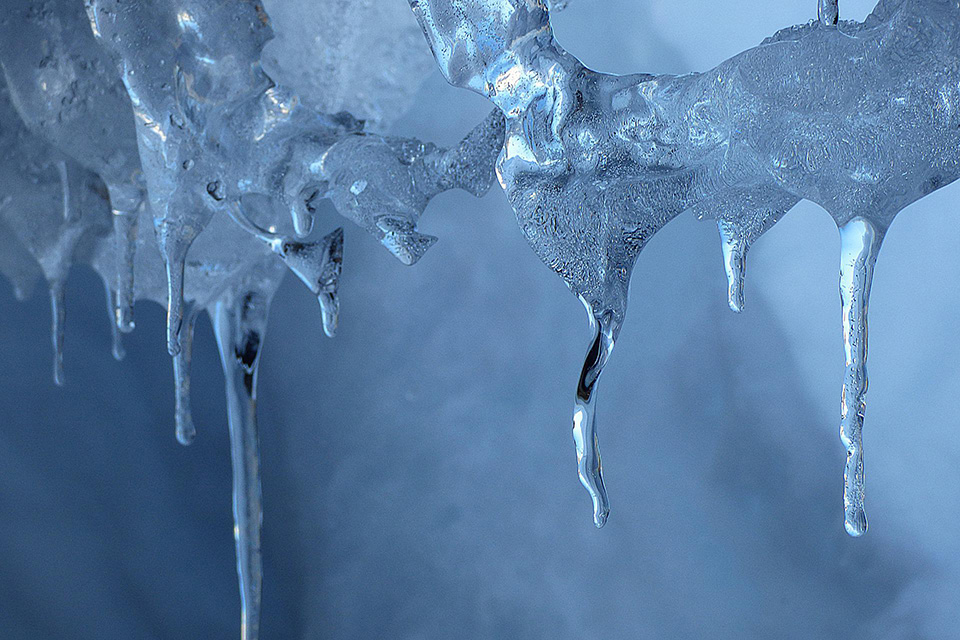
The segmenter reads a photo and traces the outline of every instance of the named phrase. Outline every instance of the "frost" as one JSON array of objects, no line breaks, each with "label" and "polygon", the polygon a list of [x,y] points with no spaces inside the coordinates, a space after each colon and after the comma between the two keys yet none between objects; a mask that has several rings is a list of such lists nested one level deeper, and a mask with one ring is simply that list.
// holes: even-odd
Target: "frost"
[{"label": "frost", "polygon": [[866,387],[866,317],[873,266],[886,229],[900,209],[960,176],[960,122],[958,118],[960,34],[957,3],[940,0],[882,0],[864,23],[837,22],[837,2],[819,1],[820,21],[785,30],[707,72],[685,75],[611,75],[588,70],[553,39],[547,6],[540,0],[410,0],[446,80],[489,98],[507,117],[507,136],[497,173],[530,246],[586,305],[594,332],[578,387],[573,425],[581,480],[592,496],[596,526],[604,524],[608,513],[595,426],[596,385],[625,317],[631,271],[642,248],[659,229],[685,210],[719,221],[731,308],[743,308],[742,284],[748,247],[802,198],[825,207],[842,231],[841,288],[846,365],[840,434],[847,451],[844,496],[846,530],[855,537],[865,532],[861,433]]}]

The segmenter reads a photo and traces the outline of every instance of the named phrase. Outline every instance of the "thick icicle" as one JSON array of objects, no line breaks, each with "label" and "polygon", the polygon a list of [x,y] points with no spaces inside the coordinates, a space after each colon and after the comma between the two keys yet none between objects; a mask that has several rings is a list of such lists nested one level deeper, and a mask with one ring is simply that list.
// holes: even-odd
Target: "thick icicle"
[{"label": "thick icicle", "polygon": [[115,313],[116,305],[114,292],[107,281],[104,281],[105,294],[107,307],[108,316],[110,319],[110,324],[112,344],[112,355],[118,362],[125,358],[126,353],[122,343],[122,335],[117,325]]},{"label": "thick icicle", "polygon": [[738,232],[734,225],[724,220],[718,220],[718,228],[721,236],[724,265],[728,283],[728,305],[734,312],[739,313],[744,309],[744,285],[747,253],[749,244],[744,234]]},{"label": "thick icicle", "polygon": [[64,284],[62,280],[53,279],[48,282],[52,317],[51,337],[54,355],[53,372],[54,383],[58,386],[64,386],[65,382],[63,358],[64,329],[65,319],[64,290]]},{"label": "thick icicle", "polygon": [[199,307],[191,306],[185,317],[185,321],[180,334],[180,351],[173,358],[173,365],[175,381],[175,412],[176,438],[181,445],[188,446],[193,442],[196,432],[192,417],[190,402],[190,372],[192,353],[192,346],[195,323],[199,312]]},{"label": "thick icicle", "polygon": [[832,26],[837,24],[839,20],[838,0],[819,0],[818,9],[818,16],[821,23],[828,26]]},{"label": "thick icicle", "polygon": [[602,466],[596,426],[596,397],[599,378],[613,348],[617,328],[617,324],[612,313],[608,312],[598,315],[586,304],[594,336],[587,353],[578,384],[573,421],[573,435],[577,451],[578,473],[581,482],[592,498],[595,525],[599,528],[604,525],[609,514],[609,504],[602,477]]},{"label": "thick icicle", "polygon": [[262,519],[258,432],[256,416],[256,386],[258,361],[267,320],[269,297],[257,291],[241,291],[240,295],[227,295],[214,305],[213,322],[225,377],[233,473],[233,504],[237,561],[242,611],[241,640],[256,640],[259,634],[262,574],[260,539]]},{"label": "thick icicle", "polygon": [[847,450],[844,481],[845,530],[852,536],[861,536],[867,531],[867,521],[864,509],[864,474],[862,444],[862,430],[865,406],[865,396],[868,386],[866,366],[867,348],[867,313],[873,270],[884,232],[864,218],[856,217],[840,227],[841,242],[840,287],[845,365],[841,410],[840,437]]}]

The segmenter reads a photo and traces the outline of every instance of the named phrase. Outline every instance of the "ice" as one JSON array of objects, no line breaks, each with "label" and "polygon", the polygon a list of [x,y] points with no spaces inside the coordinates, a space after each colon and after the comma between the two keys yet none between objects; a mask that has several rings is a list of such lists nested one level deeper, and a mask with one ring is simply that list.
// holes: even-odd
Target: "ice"
[{"label": "ice", "polygon": [[[132,275],[134,224],[146,198],[140,173],[139,156],[130,103],[109,59],[93,38],[79,2],[59,0],[39,4],[30,0],[12,0],[5,4],[4,20],[0,21],[0,40],[8,44],[0,49],[0,63],[15,107],[29,129],[67,156],[101,178],[110,194],[118,252],[115,280],[118,293],[115,312],[118,325],[124,332],[132,329],[133,290]],[[64,190],[69,190],[69,181],[63,180]]]},{"label": "ice", "polygon": [[259,637],[262,578],[262,560],[260,543],[262,519],[259,441],[256,411],[256,390],[258,365],[269,313],[270,302],[276,290],[283,269],[274,261],[263,271],[254,271],[236,288],[227,292],[209,309],[219,349],[225,380],[233,475],[233,507],[235,526],[234,532],[241,599],[241,640],[254,640]]},{"label": "ice", "polygon": [[403,263],[409,265],[416,263],[437,238],[417,232],[417,222],[430,200],[445,190],[460,188],[476,196],[486,193],[494,179],[494,160],[503,144],[504,122],[502,115],[496,109],[454,148],[447,150],[418,140],[359,133],[345,137],[326,149],[318,149],[313,144],[296,151],[294,167],[300,167],[300,173],[288,173],[286,188],[300,218],[310,219],[318,198],[329,198],[341,214],[369,232]]},{"label": "ice", "polygon": [[[109,227],[109,207],[98,190],[101,186],[94,176],[28,130],[21,122],[15,111],[7,88],[0,85],[0,193],[4,194],[0,217],[3,223],[5,272],[10,273],[19,295],[26,295],[38,271],[47,282],[51,307],[54,361],[53,372],[55,384],[63,386],[65,380],[63,358],[65,317],[64,288],[72,263],[83,260],[95,238],[106,234]],[[68,174],[72,175],[73,189],[63,186]]]},{"label": "ice", "polygon": [[[684,210],[719,220],[728,275],[730,306],[741,309],[746,248],[800,199],[811,200],[830,212],[842,231],[844,251],[841,281],[847,366],[841,435],[848,450],[845,501],[847,531],[859,536],[865,529],[860,431],[866,382],[866,305],[872,269],[884,231],[903,207],[959,177],[960,27],[956,3],[943,0],[882,0],[864,23],[836,22],[837,2],[820,2],[820,21],[787,29],[707,72],[679,76],[642,74],[619,76],[588,70],[553,39],[547,5],[541,0],[409,0],[443,74],[450,83],[488,97],[507,117],[506,142],[496,168],[529,245],[586,305],[593,323],[611,333],[603,355],[609,355],[626,311],[630,276],[638,255],[653,234]],[[596,524],[603,524],[605,499],[593,423],[593,397],[603,365],[595,336],[581,378],[574,424],[581,478],[593,497]],[[584,379],[590,383],[587,402],[583,397]]]}]

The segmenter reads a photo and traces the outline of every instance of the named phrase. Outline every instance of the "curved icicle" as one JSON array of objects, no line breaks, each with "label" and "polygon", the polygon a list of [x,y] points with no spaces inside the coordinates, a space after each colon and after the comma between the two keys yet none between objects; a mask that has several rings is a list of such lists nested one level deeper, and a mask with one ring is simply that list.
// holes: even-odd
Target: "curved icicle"
[{"label": "curved icicle", "polygon": [[841,226],[840,292],[842,307],[842,321],[845,358],[845,374],[842,395],[840,437],[847,450],[847,455],[844,473],[844,492],[845,528],[849,535],[857,537],[865,533],[868,525],[864,509],[864,472],[862,446],[862,430],[868,381],[866,368],[867,348],[867,313],[874,266],[884,233],[868,220],[858,217]]},{"label": "curved icicle", "polygon": [[718,229],[721,236],[724,265],[728,283],[728,303],[731,310],[738,313],[744,309],[744,289],[746,261],[749,244],[744,234],[740,233],[733,224],[723,220],[718,220]]},{"label": "curved icicle", "polygon": [[820,21],[823,25],[830,26],[836,25],[839,20],[838,0],[819,0],[818,9],[818,16]]},{"label": "curved icicle", "polygon": [[609,504],[602,477],[602,466],[596,424],[596,405],[597,385],[603,369],[613,349],[615,337],[618,328],[612,313],[595,314],[587,305],[592,330],[594,334],[584,362],[577,389],[573,421],[573,435],[577,453],[579,479],[590,495],[593,503],[594,521],[597,528],[601,528],[605,523],[609,514]]},{"label": "curved icicle", "polygon": [[259,633],[262,575],[260,539],[262,519],[258,430],[256,415],[256,383],[258,362],[267,319],[269,299],[260,292],[248,291],[236,296],[228,295],[214,304],[213,323],[225,377],[233,475],[233,505],[237,562],[241,599],[241,640],[257,640]]},{"label": "curved icicle", "polygon": [[199,307],[193,305],[186,314],[185,321],[180,334],[180,344],[181,348],[178,354],[173,357],[173,365],[175,381],[175,432],[177,441],[184,446],[191,445],[197,433],[192,418],[190,399],[192,347],[195,323],[199,312]]},{"label": "curved icicle", "polygon": [[122,341],[122,334],[117,325],[115,313],[116,306],[115,295],[108,282],[104,281],[105,294],[107,307],[108,316],[110,319],[110,324],[112,347],[112,354],[115,360],[121,361],[125,358],[126,354]]},{"label": "curved icicle", "polygon": [[50,280],[48,284],[51,307],[52,319],[51,335],[54,355],[53,368],[53,379],[55,384],[62,387],[65,383],[63,358],[64,346],[65,307],[64,302],[64,283],[60,280]]},{"label": "curved icicle", "polygon": [[138,222],[138,217],[135,212],[123,212],[113,209],[113,220],[114,240],[116,244],[115,254],[116,268],[116,296],[114,312],[115,322],[120,331],[128,333],[134,329],[133,311],[134,303],[134,264],[136,249]]}]

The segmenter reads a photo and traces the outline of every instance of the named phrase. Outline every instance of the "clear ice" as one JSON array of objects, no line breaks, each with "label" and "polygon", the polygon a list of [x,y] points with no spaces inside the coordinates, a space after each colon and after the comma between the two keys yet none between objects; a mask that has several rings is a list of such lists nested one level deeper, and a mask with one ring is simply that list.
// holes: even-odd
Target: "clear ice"
[{"label": "clear ice", "polygon": [[604,524],[607,506],[594,421],[596,384],[626,314],[630,275],[641,249],[657,231],[684,210],[719,222],[731,309],[742,309],[746,254],[751,244],[803,198],[827,209],[842,231],[841,289],[846,367],[842,403],[841,438],[847,449],[844,496],[846,530],[855,537],[866,531],[861,433],[866,389],[866,314],[872,272],[883,234],[900,209],[960,176],[960,5],[954,0],[882,0],[863,23],[838,21],[838,2],[819,1],[819,21],[783,30],[707,72],[681,76],[640,74],[621,76],[588,70],[554,40],[544,0],[409,0],[442,72],[451,84],[485,95],[508,118],[505,144],[497,163],[497,175],[531,247],[585,304],[597,331],[588,352],[576,397],[574,432],[581,480],[592,496],[596,526]]},{"label": "clear ice", "polygon": [[[817,21],[786,29],[707,72],[684,75],[611,75],[588,70],[554,40],[548,16],[568,3],[556,0],[408,0],[413,9],[366,0],[318,0],[305,8],[301,3],[267,2],[283,26],[277,41],[264,6],[251,0],[224,3],[201,0],[8,0],[0,34],[0,270],[23,300],[41,278],[49,285],[55,383],[64,383],[64,289],[72,263],[90,264],[104,280],[114,358],[124,358],[122,334],[133,329],[133,302],[149,299],[167,307],[167,347],[173,359],[176,440],[188,445],[197,434],[190,412],[190,364],[195,321],[202,310],[211,317],[224,371],[233,469],[233,501],[243,639],[258,638],[262,582],[260,465],[256,413],[256,375],[272,297],[288,269],[318,298],[322,330],[332,338],[339,322],[344,230],[320,230],[319,201],[328,198],[341,215],[369,233],[403,264],[414,265],[438,239],[417,230],[420,218],[434,195],[456,188],[481,197],[497,178],[531,247],[586,306],[592,334],[576,389],[573,428],[580,480],[591,496],[596,526],[608,517],[596,421],[598,383],[625,318],[631,274],[638,255],[653,235],[684,210],[718,225],[730,309],[742,311],[748,248],[803,198],[821,205],[835,220],[841,235],[840,287],[845,366],[839,434],[847,452],[844,480],[845,529],[854,537],[866,532],[862,430],[866,398],[867,311],[874,264],[885,232],[900,209],[960,176],[960,4],[955,0],[882,0],[863,23],[840,21],[837,0],[818,0]],[[381,132],[409,106],[430,65],[417,20],[447,81],[487,97],[495,109],[451,148]]]},{"label": "clear ice", "polygon": [[[263,5],[247,0],[232,3],[180,0],[119,2],[115,0],[52,0],[39,5],[28,0],[13,0],[0,26],[6,46],[0,52],[4,78],[0,104],[0,141],[4,170],[0,185],[0,269],[14,284],[18,297],[25,297],[40,274],[49,281],[55,382],[63,384],[64,283],[72,261],[89,262],[103,278],[112,320],[113,355],[124,357],[120,332],[132,330],[133,300],[152,300],[167,307],[167,346],[173,359],[176,439],[189,445],[197,434],[190,411],[190,365],[194,322],[203,309],[213,320],[225,374],[234,477],[234,512],[244,640],[259,636],[261,578],[260,531],[262,521],[255,405],[256,370],[270,299],[288,268],[318,297],[322,330],[332,338],[339,322],[339,285],[343,256],[343,229],[313,238],[318,200],[328,197],[340,213],[371,233],[405,264],[414,264],[437,239],[417,232],[418,219],[433,196],[454,187],[482,196],[494,179],[493,163],[503,141],[503,117],[495,111],[451,150],[413,139],[365,132],[363,121],[343,110],[329,114],[273,80],[260,66],[264,47],[274,35]],[[417,86],[391,70],[371,85],[352,86],[352,68],[322,86],[338,86],[335,103],[382,109],[378,122],[397,115]],[[339,59],[348,60],[347,50],[381,38],[358,23],[356,33],[345,32]],[[429,64],[414,18],[399,4],[410,28],[403,41]],[[340,0],[316,4],[316,10],[343,17],[354,11]],[[386,16],[378,22],[383,33],[393,26]],[[381,60],[394,55],[389,47],[381,51]]]}]

